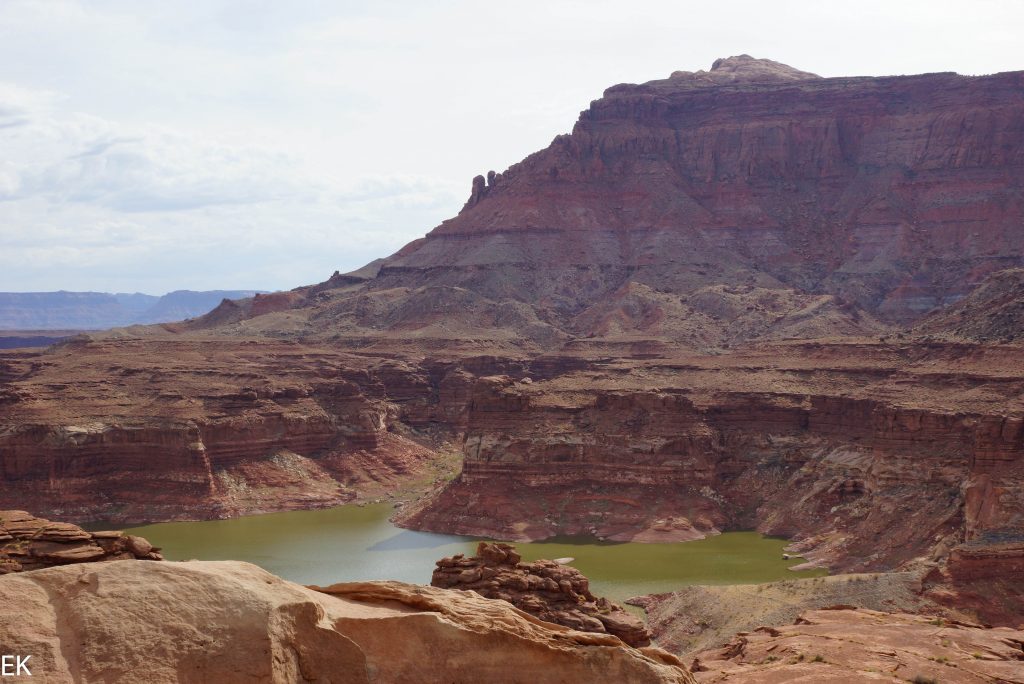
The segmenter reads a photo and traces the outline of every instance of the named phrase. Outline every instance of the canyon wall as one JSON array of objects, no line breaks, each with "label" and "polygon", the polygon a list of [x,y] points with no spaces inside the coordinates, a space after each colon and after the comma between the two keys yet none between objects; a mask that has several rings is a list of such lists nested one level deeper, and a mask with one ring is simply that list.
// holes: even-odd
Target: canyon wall
[{"label": "canyon wall", "polygon": [[[935,357],[911,361],[906,353],[890,355],[882,348],[848,348],[824,353],[859,358],[861,367],[832,366],[773,349],[717,363],[715,369],[651,361],[639,368],[620,364],[543,379],[504,376],[482,377],[474,387],[468,414],[462,475],[431,498],[400,513],[400,522],[417,528],[525,540],[564,534],[590,534],[614,540],[669,541],[695,539],[727,529],[752,529],[797,539],[794,549],[812,562],[839,570],[890,569],[916,558],[940,558],[962,541],[981,543],[993,530],[1019,536],[1024,525],[1024,428],[1019,403],[1020,380],[983,382],[974,368],[931,379],[927,399],[915,406],[893,391],[913,381],[951,350],[935,349]],[[965,382],[1007,393],[1008,404],[988,400],[958,407],[944,406]],[[997,363],[987,372],[998,377]]]},{"label": "canyon wall", "polygon": [[[29,509],[37,514],[81,521],[130,522],[227,517],[266,511],[321,507],[390,494],[430,476],[440,463],[436,449],[447,433],[429,430],[435,422],[426,375],[398,362],[358,359],[283,346],[252,343],[206,344],[178,350],[176,364],[161,355],[134,354],[135,345],[77,343],[43,352],[13,354],[3,361],[7,377],[0,399],[6,420],[0,427],[0,507]],[[440,399],[459,394],[459,373],[437,379]],[[446,402],[439,410],[457,421],[459,409]],[[407,424],[397,420],[400,411],[408,415]],[[249,362],[258,356],[262,369]],[[67,363],[77,374],[69,377]]]}]

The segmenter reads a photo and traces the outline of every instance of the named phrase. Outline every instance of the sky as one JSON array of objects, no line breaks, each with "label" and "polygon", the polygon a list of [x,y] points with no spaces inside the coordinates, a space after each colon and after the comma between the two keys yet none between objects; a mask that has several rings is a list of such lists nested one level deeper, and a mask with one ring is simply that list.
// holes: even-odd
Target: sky
[{"label": "sky", "polygon": [[719,57],[747,53],[827,76],[908,74],[941,71],[982,74],[1024,69],[1024,3],[1018,0],[809,2],[732,0],[728,2],[475,1],[353,2],[342,0],[0,0],[0,291],[58,290],[162,293],[178,289],[285,289],[317,282],[391,253],[460,211],[476,174],[502,170],[570,130],[579,113],[611,85],[667,77],[672,71],[706,69]]}]

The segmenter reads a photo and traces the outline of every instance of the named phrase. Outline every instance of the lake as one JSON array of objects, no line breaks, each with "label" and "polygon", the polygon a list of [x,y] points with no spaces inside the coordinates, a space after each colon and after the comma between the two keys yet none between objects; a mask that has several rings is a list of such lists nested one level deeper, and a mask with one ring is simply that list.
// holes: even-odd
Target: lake
[{"label": "lake", "polygon": [[[161,523],[131,528],[128,532],[146,537],[170,560],[240,560],[254,563],[277,575],[299,583],[325,585],[346,581],[388,579],[429,585],[436,559],[460,553],[473,555],[478,538],[409,531],[394,526],[387,520],[394,510],[388,503],[362,506],[352,505],[328,509],[277,513],[214,521]],[[666,544],[612,543],[586,538],[565,538],[533,543],[514,543],[525,560],[573,557],[572,565],[590,578],[593,593],[619,601],[634,595],[670,591],[689,584],[746,584],[827,574],[822,570],[793,572],[787,568],[802,561],[781,559],[786,540],[766,537],[754,532],[730,532],[698,541]]]}]

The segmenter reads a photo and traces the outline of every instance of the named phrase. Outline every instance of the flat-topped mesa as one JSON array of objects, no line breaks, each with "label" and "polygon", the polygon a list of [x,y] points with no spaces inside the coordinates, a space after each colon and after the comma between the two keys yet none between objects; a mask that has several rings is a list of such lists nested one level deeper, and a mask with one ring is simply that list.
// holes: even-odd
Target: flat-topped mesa
[{"label": "flat-topped mesa", "polygon": [[88,532],[73,524],[54,522],[33,516],[25,511],[7,510],[0,512],[0,575],[61,565],[95,561],[140,559],[145,560],[162,560],[159,550],[142,537],[126,535],[119,531],[106,531]]},{"label": "flat-topped mesa", "polygon": [[310,287],[225,304],[208,315],[168,331],[339,342],[362,347],[399,340],[416,350],[457,347],[518,352],[559,350],[575,340],[634,340],[716,352],[752,341],[830,337],[876,337],[959,301],[997,270],[1024,267],[1024,203],[1018,190],[1024,173],[1024,71],[972,77],[948,73],[879,77],[823,77],[770,60],[741,55],[716,60],[709,70],[683,71],[643,83],[613,85],[583,111],[569,133],[504,171],[475,176],[461,212],[388,257]]},{"label": "flat-topped mesa", "polygon": [[[569,135],[558,135],[550,145],[488,180],[479,175],[461,213],[385,260],[369,288],[380,291],[435,285],[471,292],[492,302],[514,300],[534,307],[539,321],[580,337],[609,335],[586,311],[600,302],[622,299],[633,285],[651,289],[642,298],[649,315],[627,323],[623,332],[680,339],[675,323],[705,311],[697,300],[679,309],[679,296],[716,286],[746,286],[787,295],[838,297],[852,323],[868,315],[902,326],[967,294],[991,272],[1024,264],[1023,205],[1017,192],[1024,166],[1024,71],[974,77],[947,73],[884,77],[822,77],[772,61],[743,55],[718,60],[708,71],[677,72],[662,80],[611,86],[581,114]],[[789,331],[781,336],[808,337],[807,331]],[[626,308],[638,309],[634,293]],[[855,334],[874,334],[869,325]]]},{"label": "flat-topped mesa", "polygon": [[543,620],[581,631],[612,634],[631,646],[640,647],[650,645],[650,633],[639,619],[628,613],[620,606],[602,597],[596,597],[589,591],[589,580],[576,569],[552,560],[541,560],[524,564],[512,544],[480,542],[475,557],[466,558],[461,554],[439,560],[430,582],[435,587],[472,590],[487,598],[506,600],[518,608]]}]

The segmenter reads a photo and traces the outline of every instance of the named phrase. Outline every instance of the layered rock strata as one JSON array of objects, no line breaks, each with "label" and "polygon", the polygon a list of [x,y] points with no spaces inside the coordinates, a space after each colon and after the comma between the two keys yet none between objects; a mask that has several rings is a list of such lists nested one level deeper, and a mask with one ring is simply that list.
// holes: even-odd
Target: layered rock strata
[{"label": "layered rock strata", "polygon": [[[433,415],[426,371],[401,362],[362,358],[341,352],[263,341],[154,342],[136,340],[98,343],[82,341],[43,352],[13,354],[0,361],[0,479],[0,507],[31,508],[34,513],[78,521],[105,520],[116,522],[215,518],[279,510],[313,508],[378,497],[431,480],[445,463],[437,451],[449,434],[430,432],[440,417]],[[459,394],[460,373],[435,380],[446,387],[440,398]],[[443,416],[457,417],[457,409],[445,405],[437,410]]]},{"label": "layered rock strata", "polygon": [[727,529],[753,529],[797,539],[794,549],[815,564],[846,571],[885,570],[908,562],[937,560],[962,541],[985,544],[987,530],[1021,531],[1024,512],[1024,406],[1020,402],[1020,351],[949,345],[916,346],[792,344],[738,352],[723,357],[638,361],[616,360],[547,378],[484,377],[475,385],[468,415],[462,475],[432,497],[402,512],[398,520],[413,527],[510,539],[541,539],[558,534],[589,534],[615,540],[674,541],[698,538]]},{"label": "layered rock strata", "polygon": [[70,523],[54,522],[36,517],[24,511],[7,510],[0,512],[0,575],[68,564],[113,560],[163,560],[159,549],[154,547],[144,538],[133,535],[126,535],[119,531],[100,531],[90,532]]},{"label": "layered rock strata", "polygon": [[6,652],[31,656],[28,665],[34,679],[54,683],[90,681],[213,682],[441,683],[584,682],[693,683],[692,677],[676,658],[656,649],[633,650],[611,636],[579,632],[542,622],[508,605],[466,593],[391,582],[344,584],[315,590],[287,582],[247,563],[194,561],[183,563],[93,563],[0,577],[0,640]]},{"label": "layered rock strata", "polygon": [[633,647],[647,646],[651,644],[650,634],[641,620],[627,612],[620,606],[602,597],[596,597],[589,591],[589,580],[576,569],[551,560],[523,563],[515,548],[509,544],[481,542],[474,557],[466,558],[461,554],[438,561],[430,583],[434,586],[475,592],[487,598],[503,600],[543,620],[581,631],[612,634]]}]

